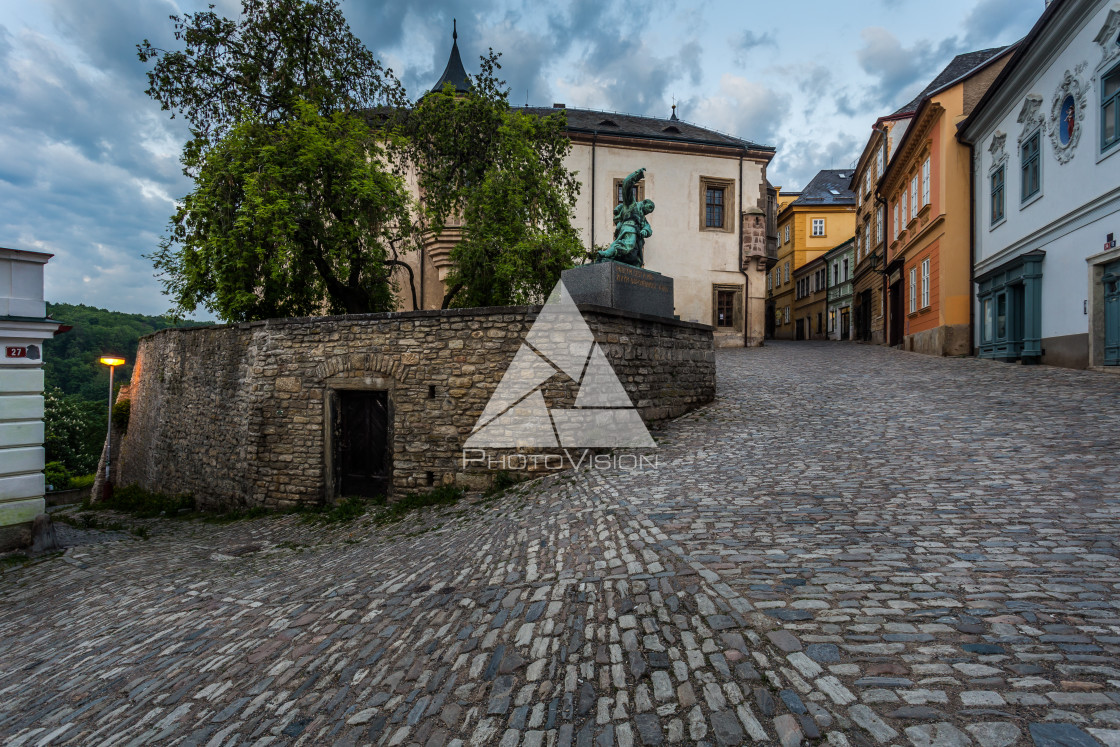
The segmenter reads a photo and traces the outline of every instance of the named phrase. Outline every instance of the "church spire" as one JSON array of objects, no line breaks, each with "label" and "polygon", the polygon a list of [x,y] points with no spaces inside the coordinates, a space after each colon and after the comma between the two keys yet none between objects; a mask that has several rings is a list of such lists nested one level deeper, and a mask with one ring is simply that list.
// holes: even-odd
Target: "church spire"
[{"label": "church spire", "polygon": [[470,82],[461,59],[457,44],[457,21],[453,18],[453,44],[448,62],[442,75],[430,91],[435,92],[441,91],[446,83],[450,83],[454,86],[457,93],[465,93],[469,90]]}]

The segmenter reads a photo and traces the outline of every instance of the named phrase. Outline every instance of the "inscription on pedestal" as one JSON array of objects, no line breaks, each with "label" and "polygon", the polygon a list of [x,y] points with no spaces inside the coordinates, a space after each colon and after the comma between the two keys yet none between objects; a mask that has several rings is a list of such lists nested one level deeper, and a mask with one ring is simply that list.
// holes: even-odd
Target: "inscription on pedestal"
[{"label": "inscription on pedestal", "polygon": [[564,271],[562,276],[565,286],[575,302],[598,305],[637,313],[672,318],[674,309],[673,292],[673,279],[656,272],[612,261],[608,261],[579,267]]}]

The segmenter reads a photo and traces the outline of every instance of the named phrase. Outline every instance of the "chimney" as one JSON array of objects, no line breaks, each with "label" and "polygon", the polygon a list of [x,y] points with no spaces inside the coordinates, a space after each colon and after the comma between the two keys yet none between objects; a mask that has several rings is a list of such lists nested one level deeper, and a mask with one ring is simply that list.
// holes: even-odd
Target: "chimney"
[{"label": "chimney", "polygon": [[564,109],[566,108],[566,104],[562,103],[553,103],[553,105],[552,105],[554,109]]}]

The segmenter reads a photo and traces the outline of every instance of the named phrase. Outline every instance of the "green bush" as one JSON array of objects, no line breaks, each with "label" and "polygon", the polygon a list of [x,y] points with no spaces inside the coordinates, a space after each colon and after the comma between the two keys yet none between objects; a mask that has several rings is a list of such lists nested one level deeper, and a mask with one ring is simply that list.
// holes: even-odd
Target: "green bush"
[{"label": "green bush", "polygon": [[127,431],[130,415],[130,399],[124,399],[116,402],[112,409],[112,423],[119,433],[123,434]]},{"label": "green bush", "polygon": [[47,462],[60,462],[72,473],[87,474],[96,470],[105,440],[106,422],[106,410],[105,401],[98,403],[83,400],[75,396],[66,395],[58,388],[48,388],[44,394],[44,413],[45,435],[44,443]]},{"label": "green bush", "polygon": [[70,483],[70,489],[83,489],[92,486],[96,478],[96,474],[89,474],[76,477],[72,477]]},{"label": "green bush", "polygon": [[71,488],[72,478],[70,472],[61,462],[57,461],[47,462],[44,469],[45,481],[49,491],[62,491]]}]

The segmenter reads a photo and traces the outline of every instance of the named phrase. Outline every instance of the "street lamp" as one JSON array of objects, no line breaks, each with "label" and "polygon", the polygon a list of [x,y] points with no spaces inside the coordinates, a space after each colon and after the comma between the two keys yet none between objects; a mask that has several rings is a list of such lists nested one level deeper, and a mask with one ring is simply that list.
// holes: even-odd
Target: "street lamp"
[{"label": "street lamp", "polygon": [[110,474],[112,419],[113,399],[113,383],[115,367],[126,363],[125,359],[113,356],[102,356],[99,362],[110,367],[108,416],[106,450],[105,479],[101,500],[106,501],[112,497],[112,486]]}]

